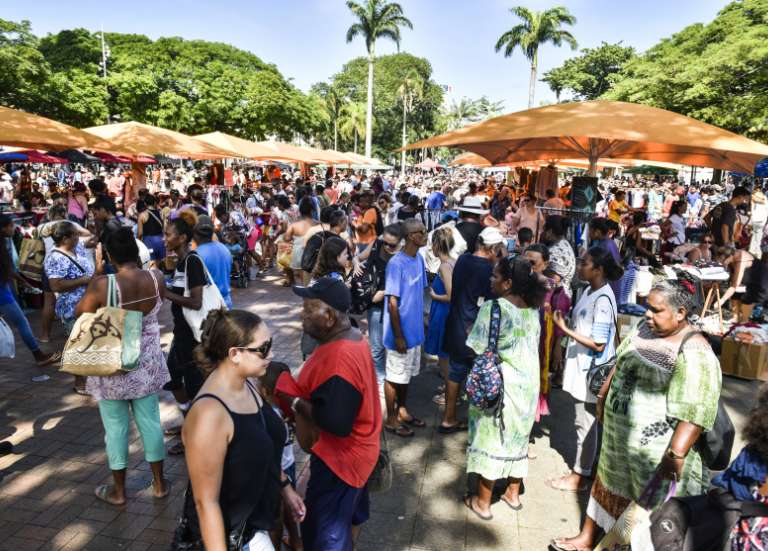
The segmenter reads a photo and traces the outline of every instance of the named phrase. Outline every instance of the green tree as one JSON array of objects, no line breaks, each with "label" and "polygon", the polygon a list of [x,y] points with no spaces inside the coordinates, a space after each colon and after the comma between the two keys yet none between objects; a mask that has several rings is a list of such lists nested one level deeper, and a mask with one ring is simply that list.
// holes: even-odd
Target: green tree
[{"label": "green tree", "polygon": [[[416,69],[411,69],[398,89],[398,95],[402,103],[403,109],[402,136],[402,147],[404,148],[407,144],[407,114],[413,110],[414,102],[422,98],[424,90],[424,84],[423,80]],[[401,153],[401,172],[405,173],[405,161],[406,153],[404,149]]]},{"label": "green tree", "polygon": [[501,115],[504,109],[504,100],[494,101],[489,100],[486,96],[483,96],[475,102],[475,107],[479,120],[483,120]]},{"label": "green tree", "polygon": [[38,47],[39,40],[32,34],[30,21],[23,21],[19,23],[0,19],[0,104],[10,107],[33,111],[40,105],[48,101],[44,94],[49,88],[50,68]]},{"label": "green tree", "polygon": [[768,2],[764,0],[743,0],[728,4],[711,23],[692,25],[655,45],[642,55],[629,61],[615,77],[612,87],[601,97],[608,99],[647,104],[687,115],[695,118],[759,140],[768,141],[768,62]]},{"label": "green tree", "polygon": [[354,153],[358,153],[358,139],[360,135],[365,135],[369,128],[367,119],[366,106],[363,102],[351,102],[344,105],[341,111],[341,122],[339,130],[343,136],[354,139]]},{"label": "green tree", "polygon": [[459,101],[453,100],[447,109],[444,114],[447,122],[447,126],[449,130],[454,130],[462,127],[470,123],[479,121],[481,117],[477,101],[462,97]]},{"label": "green tree", "polygon": [[362,5],[351,0],[347,0],[346,4],[357,20],[347,31],[346,40],[349,44],[358,34],[364,38],[368,55],[368,66],[365,155],[370,157],[372,145],[374,64],[375,54],[375,44],[378,38],[388,38],[394,41],[399,49],[401,37],[400,32],[400,27],[406,27],[412,29],[412,22],[404,16],[400,4],[387,2],[387,0],[366,0]]},{"label": "green tree", "polygon": [[311,93],[316,95],[321,98],[329,121],[333,129],[333,149],[338,151],[338,125],[341,112],[346,100],[338,89],[332,83],[321,82],[312,86]]},{"label": "green tree", "polygon": [[566,60],[561,66],[546,72],[541,80],[547,83],[555,94],[559,103],[561,91],[569,90],[575,99],[584,100],[592,100],[598,98],[609,90],[613,80],[627,63],[636,57],[635,49],[623,46],[619,43],[611,44],[603,42],[600,47],[581,49],[581,55]]},{"label": "green tree", "polygon": [[572,25],[576,24],[576,19],[565,7],[559,6],[540,12],[531,10],[521,6],[516,6],[509,10],[522,21],[500,37],[495,46],[495,51],[498,52],[504,49],[504,57],[510,57],[516,49],[520,48],[524,55],[529,61],[531,65],[531,72],[529,86],[529,109],[533,107],[538,63],[538,51],[540,46],[548,42],[559,47],[565,42],[575,50],[578,44],[570,32],[562,29],[561,25]]}]

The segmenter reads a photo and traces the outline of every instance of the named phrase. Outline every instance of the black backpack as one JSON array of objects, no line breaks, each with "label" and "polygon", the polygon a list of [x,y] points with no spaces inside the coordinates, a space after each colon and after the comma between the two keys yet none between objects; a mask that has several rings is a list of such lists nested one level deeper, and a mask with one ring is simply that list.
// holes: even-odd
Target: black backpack
[{"label": "black backpack", "polygon": [[365,262],[363,273],[359,276],[353,276],[351,279],[351,288],[352,304],[350,312],[356,315],[360,315],[367,311],[373,303],[373,298],[379,287],[380,280],[383,275],[376,265],[375,258],[379,253],[380,241],[376,241],[371,249],[368,259]]},{"label": "black backpack", "polygon": [[759,502],[739,501],[728,490],[717,488],[704,495],[672,498],[650,515],[651,526],[650,531],[653,544],[656,551],[727,551],[731,549],[729,540],[732,529],[741,517],[768,517],[768,505]]},{"label": "black backpack", "polygon": [[304,249],[301,260],[301,269],[308,273],[312,273],[314,270],[320,250],[325,240],[338,235],[334,233],[326,230],[320,232],[313,234],[306,243]]}]

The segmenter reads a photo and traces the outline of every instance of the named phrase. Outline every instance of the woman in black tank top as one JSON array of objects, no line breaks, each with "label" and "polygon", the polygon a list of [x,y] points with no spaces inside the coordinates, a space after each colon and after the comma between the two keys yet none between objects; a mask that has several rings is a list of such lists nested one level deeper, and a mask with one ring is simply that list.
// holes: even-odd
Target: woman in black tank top
[{"label": "woman in black tank top", "polygon": [[[240,548],[250,541],[253,549],[273,549],[268,533],[278,518],[282,495],[299,521],[303,520],[304,510],[303,502],[288,483],[288,479],[280,467],[286,432],[282,421],[248,380],[265,374],[270,358],[271,336],[267,327],[256,314],[240,310],[214,310],[204,322],[201,343],[195,350],[195,360],[208,375],[186,418],[182,433],[194,501],[199,523],[199,534],[190,534],[187,540],[202,539],[206,549],[225,549]],[[197,523],[187,522],[188,529]]]},{"label": "woman in black tank top", "polygon": [[149,194],[144,197],[144,202],[147,208],[138,215],[138,222],[137,235],[147,247],[150,251],[151,259],[154,263],[154,267],[159,267],[159,263],[166,257],[165,245],[163,237],[164,229],[164,223],[161,213],[156,207],[157,201],[154,196]]}]

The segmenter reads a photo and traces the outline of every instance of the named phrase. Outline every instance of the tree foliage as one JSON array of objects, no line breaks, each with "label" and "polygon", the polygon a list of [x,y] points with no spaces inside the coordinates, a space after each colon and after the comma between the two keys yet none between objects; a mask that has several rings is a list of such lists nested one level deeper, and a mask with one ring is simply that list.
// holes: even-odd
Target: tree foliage
[{"label": "tree foliage", "polygon": [[142,35],[107,33],[105,38],[110,51],[107,79],[103,78],[100,67],[102,54],[100,36],[85,29],[65,30],[38,40],[32,33],[28,22],[17,23],[0,20],[0,102],[81,127],[106,123],[109,115],[112,120],[145,122],[192,134],[218,130],[251,139],[264,139],[270,136],[292,139],[297,135],[309,137],[322,127],[326,119],[323,107],[317,98],[304,94],[283,77],[274,65],[268,64],[253,54],[225,44],[171,37],[153,41]]},{"label": "tree foliage", "polygon": [[[376,78],[373,90],[376,101],[374,106],[373,117],[376,123],[373,129],[373,155],[383,159],[394,158],[393,150],[399,148],[402,138],[402,100],[398,92],[407,78],[418,75],[423,84],[422,94],[413,100],[412,110],[408,114],[408,135],[409,142],[434,134],[437,129],[439,111],[443,98],[443,90],[431,79],[432,68],[427,60],[404,53],[376,57],[374,62]],[[345,64],[340,72],[333,76],[329,84],[319,83],[312,88],[316,91],[321,91],[327,86],[333,88],[344,103],[353,102],[365,105],[367,97],[367,58],[359,57]],[[347,134],[339,136],[339,150],[348,151],[353,148],[353,137]],[[327,146],[332,143],[332,124],[318,137]]]},{"label": "tree foliage", "polygon": [[768,142],[768,0],[741,0],[728,5],[707,25],[695,24],[664,40],[637,58],[629,61],[615,78],[614,83],[602,98],[648,104],[684,114],[753,138]]},{"label": "tree foliage", "polygon": [[547,83],[560,101],[560,94],[564,91],[570,92],[574,99],[585,100],[595,100],[608,91],[614,78],[628,62],[636,57],[635,49],[623,46],[619,43],[611,44],[603,42],[601,46],[594,48],[586,48],[581,50],[581,55],[568,59],[560,66],[545,73],[542,81]]}]

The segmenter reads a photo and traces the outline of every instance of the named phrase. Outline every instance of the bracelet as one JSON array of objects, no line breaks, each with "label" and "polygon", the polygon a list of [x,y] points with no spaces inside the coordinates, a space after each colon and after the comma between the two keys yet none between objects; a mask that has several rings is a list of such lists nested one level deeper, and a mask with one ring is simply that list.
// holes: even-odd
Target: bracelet
[{"label": "bracelet", "polygon": [[281,481],[281,488],[284,488],[290,485],[291,483],[291,482],[290,478],[286,477],[285,479]]},{"label": "bracelet", "polygon": [[685,459],[687,454],[681,455],[676,452],[670,447],[669,446],[665,452],[665,454],[668,458],[678,460],[683,460]]},{"label": "bracelet", "polygon": [[296,407],[296,405],[301,398],[299,397],[295,397],[291,402],[291,403],[290,407],[292,411],[297,412]]},{"label": "bracelet", "polygon": [[599,395],[599,394],[595,396],[599,399],[603,399],[604,397],[604,395]]}]

